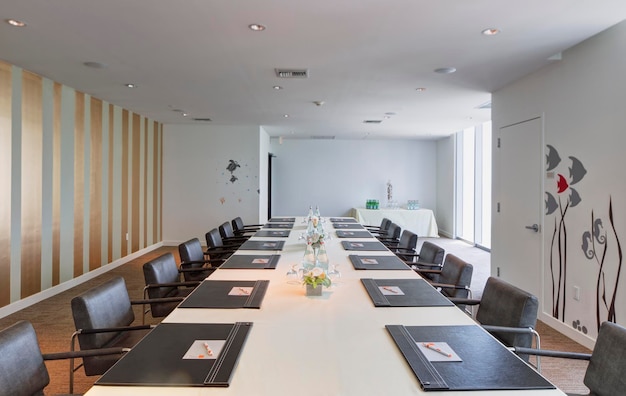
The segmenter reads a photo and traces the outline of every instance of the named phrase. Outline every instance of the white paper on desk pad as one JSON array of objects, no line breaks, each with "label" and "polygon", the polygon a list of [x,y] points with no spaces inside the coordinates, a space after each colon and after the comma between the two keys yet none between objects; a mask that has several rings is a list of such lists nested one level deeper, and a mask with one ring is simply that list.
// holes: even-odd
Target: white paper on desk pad
[{"label": "white paper on desk pad", "polygon": [[256,258],[252,260],[253,265],[254,264],[265,264],[269,263],[269,259],[265,258]]},{"label": "white paper on desk pad", "polygon": [[405,295],[405,293],[397,286],[379,286],[379,289],[383,295],[394,295],[398,296]]},{"label": "white paper on desk pad", "polygon": [[248,296],[252,293],[253,287],[233,287],[229,293],[227,294],[230,296]]},{"label": "white paper on desk pad", "polygon": [[[183,357],[183,359],[216,359],[219,355],[226,341],[224,340],[195,340],[187,351]],[[213,354],[210,356],[204,343],[206,343]]]},{"label": "white paper on desk pad", "polygon": [[361,261],[361,263],[365,265],[372,265],[379,264],[379,263],[376,259],[370,258],[363,258],[359,260]]},{"label": "white paper on desk pad", "polygon": [[264,247],[276,247],[277,245],[277,243],[275,242],[266,242],[261,245]]},{"label": "white paper on desk pad", "polygon": [[[416,343],[421,351],[427,359],[431,362],[461,362],[462,360],[450,346],[445,342],[421,341]],[[431,343],[433,348],[439,348],[443,352],[451,354],[450,358],[436,351],[426,347],[424,344],[428,344]]]}]

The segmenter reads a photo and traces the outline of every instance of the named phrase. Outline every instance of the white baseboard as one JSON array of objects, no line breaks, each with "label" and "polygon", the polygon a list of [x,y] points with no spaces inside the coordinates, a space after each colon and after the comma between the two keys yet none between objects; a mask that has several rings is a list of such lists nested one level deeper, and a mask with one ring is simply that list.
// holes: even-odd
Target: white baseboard
[{"label": "white baseboard", "polygon": [[454,238],[453,234],[448,232],[444,230],[439,229],[439,235],[450,239],[454,239]]},{"label": "white baseboard", "polygon": [[1,308],[0,309],[0,318],[7,316],[53,296],[94,278],[141,256],[164,245],[162,241],[152,245],[94,270],[62,283],[25,298],[21,299]]},{"label": "white baseboard", "polygon": [[595,344],[595,340],[589,336],[575,329],[571,326],[569,326],[561,321],[556,319],[550,315],[542,311],[539,316],[539,320],[540,320],[552,328],[564,335],[584,346],[592,350]]}]

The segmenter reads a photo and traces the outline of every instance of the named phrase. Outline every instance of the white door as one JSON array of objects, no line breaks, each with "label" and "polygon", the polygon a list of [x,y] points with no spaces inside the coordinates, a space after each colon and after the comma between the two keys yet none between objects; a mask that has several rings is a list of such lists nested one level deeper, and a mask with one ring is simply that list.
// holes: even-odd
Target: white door
[{"label": "white door", "polygon": [[499,155],[499,175],[500,189],[498,198],[499,210],[496,203],[496,215],[498,219],[498,229],[493,231],[498,233],[498,253],[492,265],[495,272],[499,272],[501,278],[541,298],[542,282],[542,232],[541,228],[544,204],[542,193],[543,152],[542,141],[542,118],[535,118],[503,127],[499,129],[500,146],[496,155]]}]

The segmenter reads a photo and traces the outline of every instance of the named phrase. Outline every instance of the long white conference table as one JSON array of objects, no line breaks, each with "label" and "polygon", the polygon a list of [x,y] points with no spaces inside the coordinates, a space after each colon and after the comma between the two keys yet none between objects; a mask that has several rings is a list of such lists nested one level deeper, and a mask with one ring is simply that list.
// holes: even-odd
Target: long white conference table
[{"label": "long white conference table", "polygon": [[[348,257],[352,252],[344,250],[341,244],[342,240],[364,241],[364,239],[339,239],[331,222],[325,222],[324,227],[333,238],[325,242],[332,265],[337,264],[342,276],[319,297],[307,297],[303,286],[286,277],[291,266],[302,261],[305,244],[300,238],[306,227],[300,216],[295,222],[288,238],[252,238],[261,241],[285,240],[284,249],[268,252],[280,256],[276,269],[217,269],[208,280],[270,280],[260,309],[229,309],[177,308],[161,322],[194,324],[253,322],[228,387],[137,386],[95,385],[87,392],[86,396],[141,395],[218,395],[267,396],[296,395],[300,396],[341,395],[403,395],[428,394],[454,396],[486,395],[491,396],[551,396],[564,394],[559,389],[480,391],[424,391],[414,373],[386,329],[385,325],[429,326],[470,325],[484,331],[466,314],[454,306],[440,307],[375,307],[360,278],[387,279],[419,279],[415,271],[355,270]],[[236,255],[268,255],[267,251],[239,250]],[[491,367],[494,374],[507,367]],[[389,251],[368,253],[394,255]]]}]

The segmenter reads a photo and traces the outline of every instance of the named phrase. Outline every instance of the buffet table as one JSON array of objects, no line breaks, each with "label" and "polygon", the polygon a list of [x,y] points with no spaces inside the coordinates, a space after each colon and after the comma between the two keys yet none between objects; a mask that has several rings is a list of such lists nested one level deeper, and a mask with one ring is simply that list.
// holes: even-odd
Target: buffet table
[{"label": "buffet table", "polygon": [[[372,285],[387,283],[403,285],[405,281],[425,282],[409,267],[392,270],[379,269],[372,261],[362,261],[376,270],[356,270],[349,256],[359,255],[394,257],[390,251],[362,251],[346,250],[347,243],[357,247],[373,238],[340,238],[330,221],[323,223],[328,236],[326,245],[331,267],[336,267],[342,275],[319,297],[305,296],[305,290],[298,280],[287,276],[287,272],[301,263],[305,246],[303,235],[307,225],[298,217],[286,238],[254,237],[254,241],[265,241],[264,247],[274,246],[278,238],[286,243],[278,250],[239,250],[234,265],[216,270],[207,281],[252,281],[269,280],[259,309],[176,308],[162,323],[193,325],[247,323],[250,329],[228,386],[219,387],[201,386],[146,386],[114,385],[97,383],[88,391],[87,396],[117,395],[253,395],[346,396],[413,395],[426,393],[388,330],[386,325],[423,326],[469,326],[486,337],[492,338],[467,315],[453,305],[425,306],[382,306],[374,303],[362,279],[367,278]],[[507,390],[487,391],[451,391],[434,393],[449,396],[472,395],[506,396],[512,393]],[[516,390],[515,396],[542,396],[565,395],[557,389]],[[256,261],[260,269],[240,269]],[[267,263],[279,255],[275,268]],[[490,370],[508,370],[497,365]],[[500,345],[504,353],[514,356]]]},{"label": "buffet table", "polygon": [[352,215],[359,222],[365,225],[379,226],[383,218],[387,218],[397,224],[403,229],[407,229],[415,233],[420,237],[438,237],[438,229],[434,214],[432,210],[428,209],[406,210],[408,209],[386,209],[388,208],[376,209],[353,208]]}]

